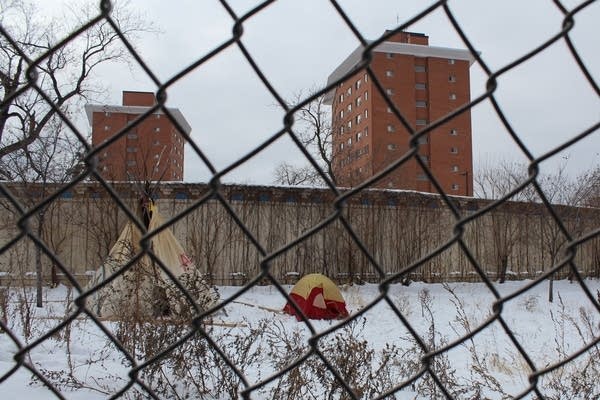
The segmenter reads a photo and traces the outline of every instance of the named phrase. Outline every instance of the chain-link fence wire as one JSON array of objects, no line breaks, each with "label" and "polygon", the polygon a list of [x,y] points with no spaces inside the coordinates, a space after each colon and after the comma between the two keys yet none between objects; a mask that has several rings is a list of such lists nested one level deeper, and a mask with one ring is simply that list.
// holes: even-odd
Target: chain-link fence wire
[{"label": "chain-link fence wire", "polygon": [[[545,195],[537,180],[540,164],[598,130],[600,121],[540,157],[534,157],[510,123],[494,96],[499,77],[534,57],[556,42],[565,41],[580,71],[596,94],[600,97],[600,89],[575,48],[569,36],[578,15],[595,1],[589,0],[570,10],[559,1],[553,1],[564,17],[562,25],[544,43],[497,71],[489,68],[457,21],[446,1],[435,2],[413,17],[371,43],[366,40],[338,2],[331,0],[331,5],[364,48],[360,63],[343,77],[291,107],[275,89],[242,42],[244,24],[275,1],[264,1],[243,15],[238,15],[226,0],[219,1],[230,16],[232,23],[232,37],[163,83],[142,59],[111,17],[112,3],[107,0],[100,2],[98,14],[58,43],[48,52],[35,59],[30,59],[19,43],[0,24],[0,35],[26,60],[28,81],[2,103],[2,109],[27,91],[36,91],[55,111],[85,147],[85,172],[31,208],[24,207],[16,196],[0,183],[0,190],[19,215],[18,228],[20,233],[0,248],[0,253],[6,252],[23,238],[29,238],[57,266],[77,292],[74,311],[69,317],[34,341],[25,346],[3,320],[0,325],[18,348],[14,367],[0,376],[0,385],[18,370],[27,369],[60,398],[65,397],[30,360],[28,354],[83,315],[89,317],[131,364],[128,382],[112,398],[120,397],[135,385],[153,399],[160,396],[140,378],[141,371],[164,358],[196,334],[202,336],[243,384],[242,397],[247,398],[303,363],[310,357],[318,357],[344,390],[346,397],[356,399],[360,397],[319,347],[320,340],[350,324],[380,303],[387,303],[423,352],[419,371],[379,396],[383,398],[415,383],[420,378],[429,376],[446,398],[454,398],[432,365],[434,359],[472,338],[493,323],[499,324],[531,371],[527,387],[515,397],[522,398],[533,395],[545,398],[539,387],[540,377],[566,365],[598,344],[600,335],[564,359],[542,367],[536,364],[519,341],[503,312],[504,304],[549,278],[559,270],[568,269],[573,280],[599,313],[600,305],[583,281],[574,262],[578,246],[600,235],[600,227],[580,237],[573,237]],[[138,117],[128,129],[133,129],[146,118],[159,111],[166,115],[211,172],[210,190],[185,211],[173,217],[157,230],[149,232],[111,185],[98,172],[96,159],[101,152],[127,133],[123,130],[98,147],[91,147],[84,136],[60,108],[54,104],[37,83],[37,69],[50,54],[100,22],[110,24],[135,61],[155,84],[157,104]],[[260,282],[269,282],[286,300],[290,300],[286,290],[270,271],[273,260],[337,221],[342,224],[358,249],[363,253],[379,276],[379,295],[360,311],[343,321],[320,333],[297,306],[293,305],[311,334],[308,352],[272,375],[253,383],[226,354],[208,332],[204,321],[212,314],[226,307]],[[224,169],[218,171],[198,144],[193,141],[166,107],[167,93],[171,86],[230,47],[237,47],[285,114],[282,128],[261,144]],[[293,128],[294,112],[334,88],[360,70],[366,71],[379,93],[411,136],[409,151],[379,173],[350,190],[341,190],[335,186],[316,160],[302,144]],[[479,66],[487,76],[486,92],[421,130],[416,131],[388,96],[370,65],[374,49],[393,35],[406,29],[431,13],[439,10],[443,11]],[[336,197],[331,213],[316,225],[280,248],[270,252],[260,243],[219,190],[221,178],[261,152],[278,139],[288,136],[318,172],[328,188]],[[463,215],[443,190],[437,179],[417,153],[419,139],[451,119],[485,101],[489,101],[516,145],[529,160],[529,178],[498,200],[469,215]],[[376,183],[412,158],[416,159],[455,218],[453,236],[436,249],[392,276],[387,276],[381,266],[355,231],[344,214],[346,200]],[[61,261],[31,227],[29,222],[36,214],[73,187],[89,178],[97,179],[117,205],[144,234],[141,243],[142,250],[122,268],[95,287],[85,290]],[[154,253],[148,244],[153,237],[211,200],[215,200],[224,208],[262,257],[260,273],[237,292],[211,309],[203,311],[194,301],[193,297]],[[506,296],[502,296],[488,277],[463,238],[465,227],[472,221],[492,211],[529,185],[533,185],[551,217],[568,241],[563,257],[537,279]],[[189,332],[155,356],[140,363],[94,313],[86,308],[86,299],[124,274],[146,255],[154,261],[187,298],[195,313]],[[436,349],[430,348],[388,294],[389,287],[452,246],[459,246],[475,272],[494,297],[493,311],[485,321],[466,335]]]}]

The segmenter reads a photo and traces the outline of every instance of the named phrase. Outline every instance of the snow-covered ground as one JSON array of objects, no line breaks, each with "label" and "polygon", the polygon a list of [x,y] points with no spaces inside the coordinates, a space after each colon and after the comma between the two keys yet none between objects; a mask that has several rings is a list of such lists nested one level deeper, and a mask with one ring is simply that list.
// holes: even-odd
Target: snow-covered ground
[{"label": "snow-covered ground", "polygon": [[[264,379],[305,351],[311,333],[307,326],[293,317],[274,311],[283,308],[284,300],[274,287],[260,286],[251,289],[226,307],[226,311],[215,316],[209,330],[210,336],[236,364],[251,386]],[[353,387],[360,387],[365,399],[389,389],[419,371],[421,351],[407,329],[385,301],[380,301],[361,316],[357,322],[323,337],[318,343],[323,355],[340,371],[340,375],[354,380]],[[501,316],[537,369],[542,369],[573,353],[600,335],[600,314],[576,283],[557,281],[554,285],[554,303],[548,303],[548,282],[543,282],[503,305]],[[130,364],[90,319],[79,319],[72,323],[70,332],[64,330],[36,345],[26,358],[70,399],[93,399],[106,398],[127,385]],[[433,367],[441,378],[455,384],[449,390],[459,398],[503,398],[523,392],[529,385],[529,366],[497,319],[475,336],[434,358]],[[413,283],[409,286],[393,285],[389,291],[389,298],[427,345],[442,346],[475,329],[490,317],[495,298],[485,285],[476,283],[426,284]],[[177,375],[177,355],[172,355],[158,372],[163,377],[142,377],[149,387],[162,387],[161,397],[175,397],[173,393],[191,393],[191,398],[234,398],[226,389],[236,377],[225,372],[206,371],[222,364],[207,361],[202,365],[202,357],[191,353],[200,347],[187,345],[183,354],[195,358],[187,368],[191,376]],[[567,366],[543,377],[538,386],[546,398],[584,398],[600,391],[598,371],[598,349],[593,348]],[[65,286],[45,291],[45,308],[32,308],[30,335],[26,338],[26,312],[19,299],[23,292],[10,291],[8,324],[22,344],[34,342],[64,317],[64,301],[68,292]],[[287,380],[274,382],[252,393],[252,398],[323,398],[336,382],[316,356],[308,358],[301,380],[294,381],[293,374],[286,375]],[[135,356],[140,363],[157,348],[162,349],[174,342],[184,329],[168,331],[167,323],[143,326],[137,333],[116,322],[104,322],[109,330],[121,338],[137,336],[144,344],[135,346]],[[22,366],[0,384],[1,398],[47,399],[54,396]],[[380,295],[377,285],[341,287],[351,315],[361,311]],[[14,356],[18,348],[8,334],[0,332],[0,379],[15,366]],[[394,395],[399,399],[436,398],[441,392],[431,392],[433,385],[423,377]],[[198,383],[188,384],[201,374],[206,380],[200,386],[222,385],[215,395],[191,391],[190,386],[198,388]],[[530,283],[519,281],[495,286],[503,297]],[[324,332],[341,321],[311,321],[316,332]],[[241,289],[236,287],[220,287],[221,299],[227,299]],[[600,280],[587,280],[586,284],[595,297],[600,289]],[[577,393],[564,394],[570,388],[580,388],[577,384],[586,385]],[[331,381],[319,376],[318,364]],[[201,337],[195,336],[196,343],[207,343]],[[352,371],[365,375],[350,378]],[[524,398],[536,398],[531,393]],[[126,393],[133,397],[132,388]],[[156,333],[165,330],[162,336]]]}]

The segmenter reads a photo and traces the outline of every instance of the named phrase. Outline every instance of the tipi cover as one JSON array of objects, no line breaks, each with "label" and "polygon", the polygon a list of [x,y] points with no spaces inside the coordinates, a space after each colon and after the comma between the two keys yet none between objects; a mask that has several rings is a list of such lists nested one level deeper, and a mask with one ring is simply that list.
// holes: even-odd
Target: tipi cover
[{"label": "tipi cover", "polygon": [[[135,315],[141,317],[178,316],[190,317],[195,310],[184,294],[177,287],[163,270],[148,255],[144,255],[140,260],[101,289],[88,297],[86,304],[87,309],[104,318],[123,318]],[[215,305],[219,298],[218,292],[207,284],[170,229],[166,228],[151,238],[151,250],[190,293],[200,308],[205,310]],[[141,231],[129,220],[105,260],[88,283],[87,289],[94,287],[125,266],[141,249],[140,245]],[[148,230],[153,231],[165,223],[153,203],[149,202],[146,212],[149,217]]]},{"label": "tipi cover", "polygon": [[[346,304],[337,286],[328,278],[321,274],[316,273],[307,275],[298,281],[291,291],[290,296],[306,316],[310,319],[339,319],[347,317],[349,315],[346,308]],[[283,310],[288,314],[296,316],[299,321],[301,319],[292,305],[288,301]]]}]

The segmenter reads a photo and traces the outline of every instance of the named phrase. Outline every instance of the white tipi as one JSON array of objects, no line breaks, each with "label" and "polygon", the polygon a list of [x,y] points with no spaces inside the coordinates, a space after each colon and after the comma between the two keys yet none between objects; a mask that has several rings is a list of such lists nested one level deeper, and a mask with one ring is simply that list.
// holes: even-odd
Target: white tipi
[{"label": "white tipi", "polygon": [[[141,252],[140,241],[142,234],[135,224],[129,221],[122,231],[117,241],[110,251],[108,256],[89,282],[86,289],[91,289],[112,276],[116,271],[121,271],[116,278],[87,298],[86,308],[101,317],[111,319],[119,319],[135,316],[141,318],[168,316],[189,318],[195,314],[195,310],[188,299],[164,271],[149,255],[145,254],[125,271],[126,264]],[[219,300],[219,295],[215,288],[207,284],[170,229],[166,228],[151,238],[151,250],[187,290],[202,311],[212,308]],[[164,221],[151,200],[142,205],[142,212],[148,224],[148,231],[152,232],[162,226]]]}]

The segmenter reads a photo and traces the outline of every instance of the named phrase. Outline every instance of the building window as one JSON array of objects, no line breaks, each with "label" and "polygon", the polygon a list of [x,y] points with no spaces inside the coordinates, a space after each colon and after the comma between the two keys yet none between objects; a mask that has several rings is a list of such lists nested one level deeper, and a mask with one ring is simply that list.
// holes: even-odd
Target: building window
[{"label": "building window", "polygon": [[364,78],[365,83],[368,82],[368,73],[365,73]]},{"label": "building window", "polygon": [[350,102],[347,106],[347,111],[350,112],[351,112],[352,108],[352,104]]},{"label": "building window", "polygon": [[340,150],[343,150],[344,148],[344,143],[342,143],[344,142],[340,143]]},{"label": "building window", "polygon": [[160,141],[156,140],[154,142],[153,140],[153,145],[156,146],[160,145]]},{"label": "building window", "polygon": [[111,112],[108,112],[108,111],[104,113],[105,115],[105,117],[110,117],[111,116]]},{"label": "building window", "polygon": [[428,163],[428,157],[425,155],[419,155],[420,159],[426,164]]},{"label": "building window", "polygon": [[415,68],[415,72],[425,72],[426,70],[425,66],[421,65],[416,65]]},{"label": "building window", "polygon": [[425,90],[426,88],[426,84],[424,83],[416,83],[415,86],[416,89],[419,90]]},{"label": "building window", "polygon": [[362,132],[358,132],[356,135],[356,140],[357,142],[361,140],[362,136]]},{"label": "building window", "polygon": [[388,77],[393,77],[394,75],[393,71],[391,70],[386,70],[385,74],[387,78]]},{"label": "building window", "polygon": [[340,134],[343,135],[344,133],[344,127],[342,124],[340,127]]},{"label": "building window", "polygon": [[396,144],[388,144],[387,147],[388,150],[393,151],[391,150],[396,150],[397,146]]},{"label": "building window", "polygon": [[352,122],[351,120],[347,122],[347,126],[349,130],[350,129],[352,128]]},{"label": "building window", "polygon": [[416,101],[416,107],[419,108],[426,108],[427,106],[427,105],[426,101]]},{"label": "building window", "polygon": [[134,160],[128,160],[127,163],[128,166],[134,166],[136,165],[136,161]]},{"label": "building window", "polygon": [[365,119],[369,118],[368,117],[368,111],[369,110],[365,109],[364,114]]},{"label": "building window", "polygon": [[160,155],[159,157],[159,154],[155,154],[154,157],[155,159],[159,159]]},{"label": "building window", "polygon": [[417,140],[419,145],[420,144],[427,144],[428,142],[428,137],[426,135],[422,135],[424,136],[420,136]]},{"label": "building window", "polygon": [[387,88],[389,89],[386,89],[386,94],[391,96],[392,94],[393,96],[393,90],[391,88]]},{"label": "building window", "polygon": [[351,146],[352,144],[352,138],[350,138],[352,137],[348,138],[347,143],[348,146]]},{"label": "building window", "polygon": [[450,149],[450,153],[453,154],[458,154],[458,148],[455,147],[451,147]]},{"label": "building window", "polygon": [[427,120],[423,119],[417,119],[416,121],[416,125],[419,126],[423,126],[427,124]]},{"label": "building window", "polygon": [[423,173],[419,173],[421,174],[417,174],[417,180],[422,181],[427,181],[428,179],[427,175]]},{"label": "building window", "polygon": [[344,110],[341,110],[340,113],[340,118],[343,119],[344,117]]},{"label": "building window", "polygon": [[138,137],[136,133],[128,133],[127,136],[128,139],[137,139]]},{"label": "building window", "polygon": [[393,53],[386,53],[386,58],[390,59],[393,58],[394,54],[393,56]]},{"label": "building window", "polygon": [[361,105],[362,101],[362,97],[358,97],[356,100],[356,106],[359,107]]},{"label": "building window", "polygon": [[456,95],[455,93],[451,93],[449,96],[449,99],[452,100],[456,100]]},{"label": "building window", "polygon": [[451,167],[451,171],[453,172],[457,172],[459,171],[459,167],[458,165],[454,165]]},{"label": "building window", "polygon": [[105,125],[104,127],[104,131],[106,131],[110,130],[110,126],[109,125]]},{"label": "building window", "polygon": [[352,93],[352,87],[348,87],[347,91],[346,92],[346,93],[349,97]]},{"label": "building window", "polygon": [[155,127],[154,130],[154,132],[160,132],[160,127]]},{"label": "building window", "polygon": [[368,99],[368,92],[365,92],[364,95],[364,100],[367,101]]},{"label": "building window", "polygon": [[365,137],[368,136],[368,127],[366,127],[364,131],[364,135]]},{"label": "building window", "polygon": [[360,124],[362,116],[360,114],[356,116],[356,123],[357,125]]},{"label": "building window", "polygon": [[387,109],[387,113],[392,113],[392,108],[388,106]]},{"label": "building window", "polygon": [[136,152],[138,151],[137,147],[127,147],[127,152],[132,153],[132,152]]},{"label": "building window", "polygon": [[450,75],[449,74],[448,81],[453,83],[456,82],[456,76],[454,75]]},{"label": "building window", "polygon": [[451,188],[453,191],[457,191],[459,189],[459,185],[455,183],[453,184],[452,184]]},{"label": "building window", "polygon": [[450,131],[450,135],[453,136],[457,136],[457,130],[455,129],[451,129]]},{"label": "building window", "polygon": [[356,83],[355,86],[357,91],[358,89],[359,91],[362,81],[359,79]]},{"label": "building window", "polygon": [[455,59],[448,59],[448,64],[453,65],[455,64]]},{"label": "building window", "polygon": [[391,125],[387,125],[387,131],[389,132],[393,132],[395,131],[395,127],[394,126],[390,124]]}]

